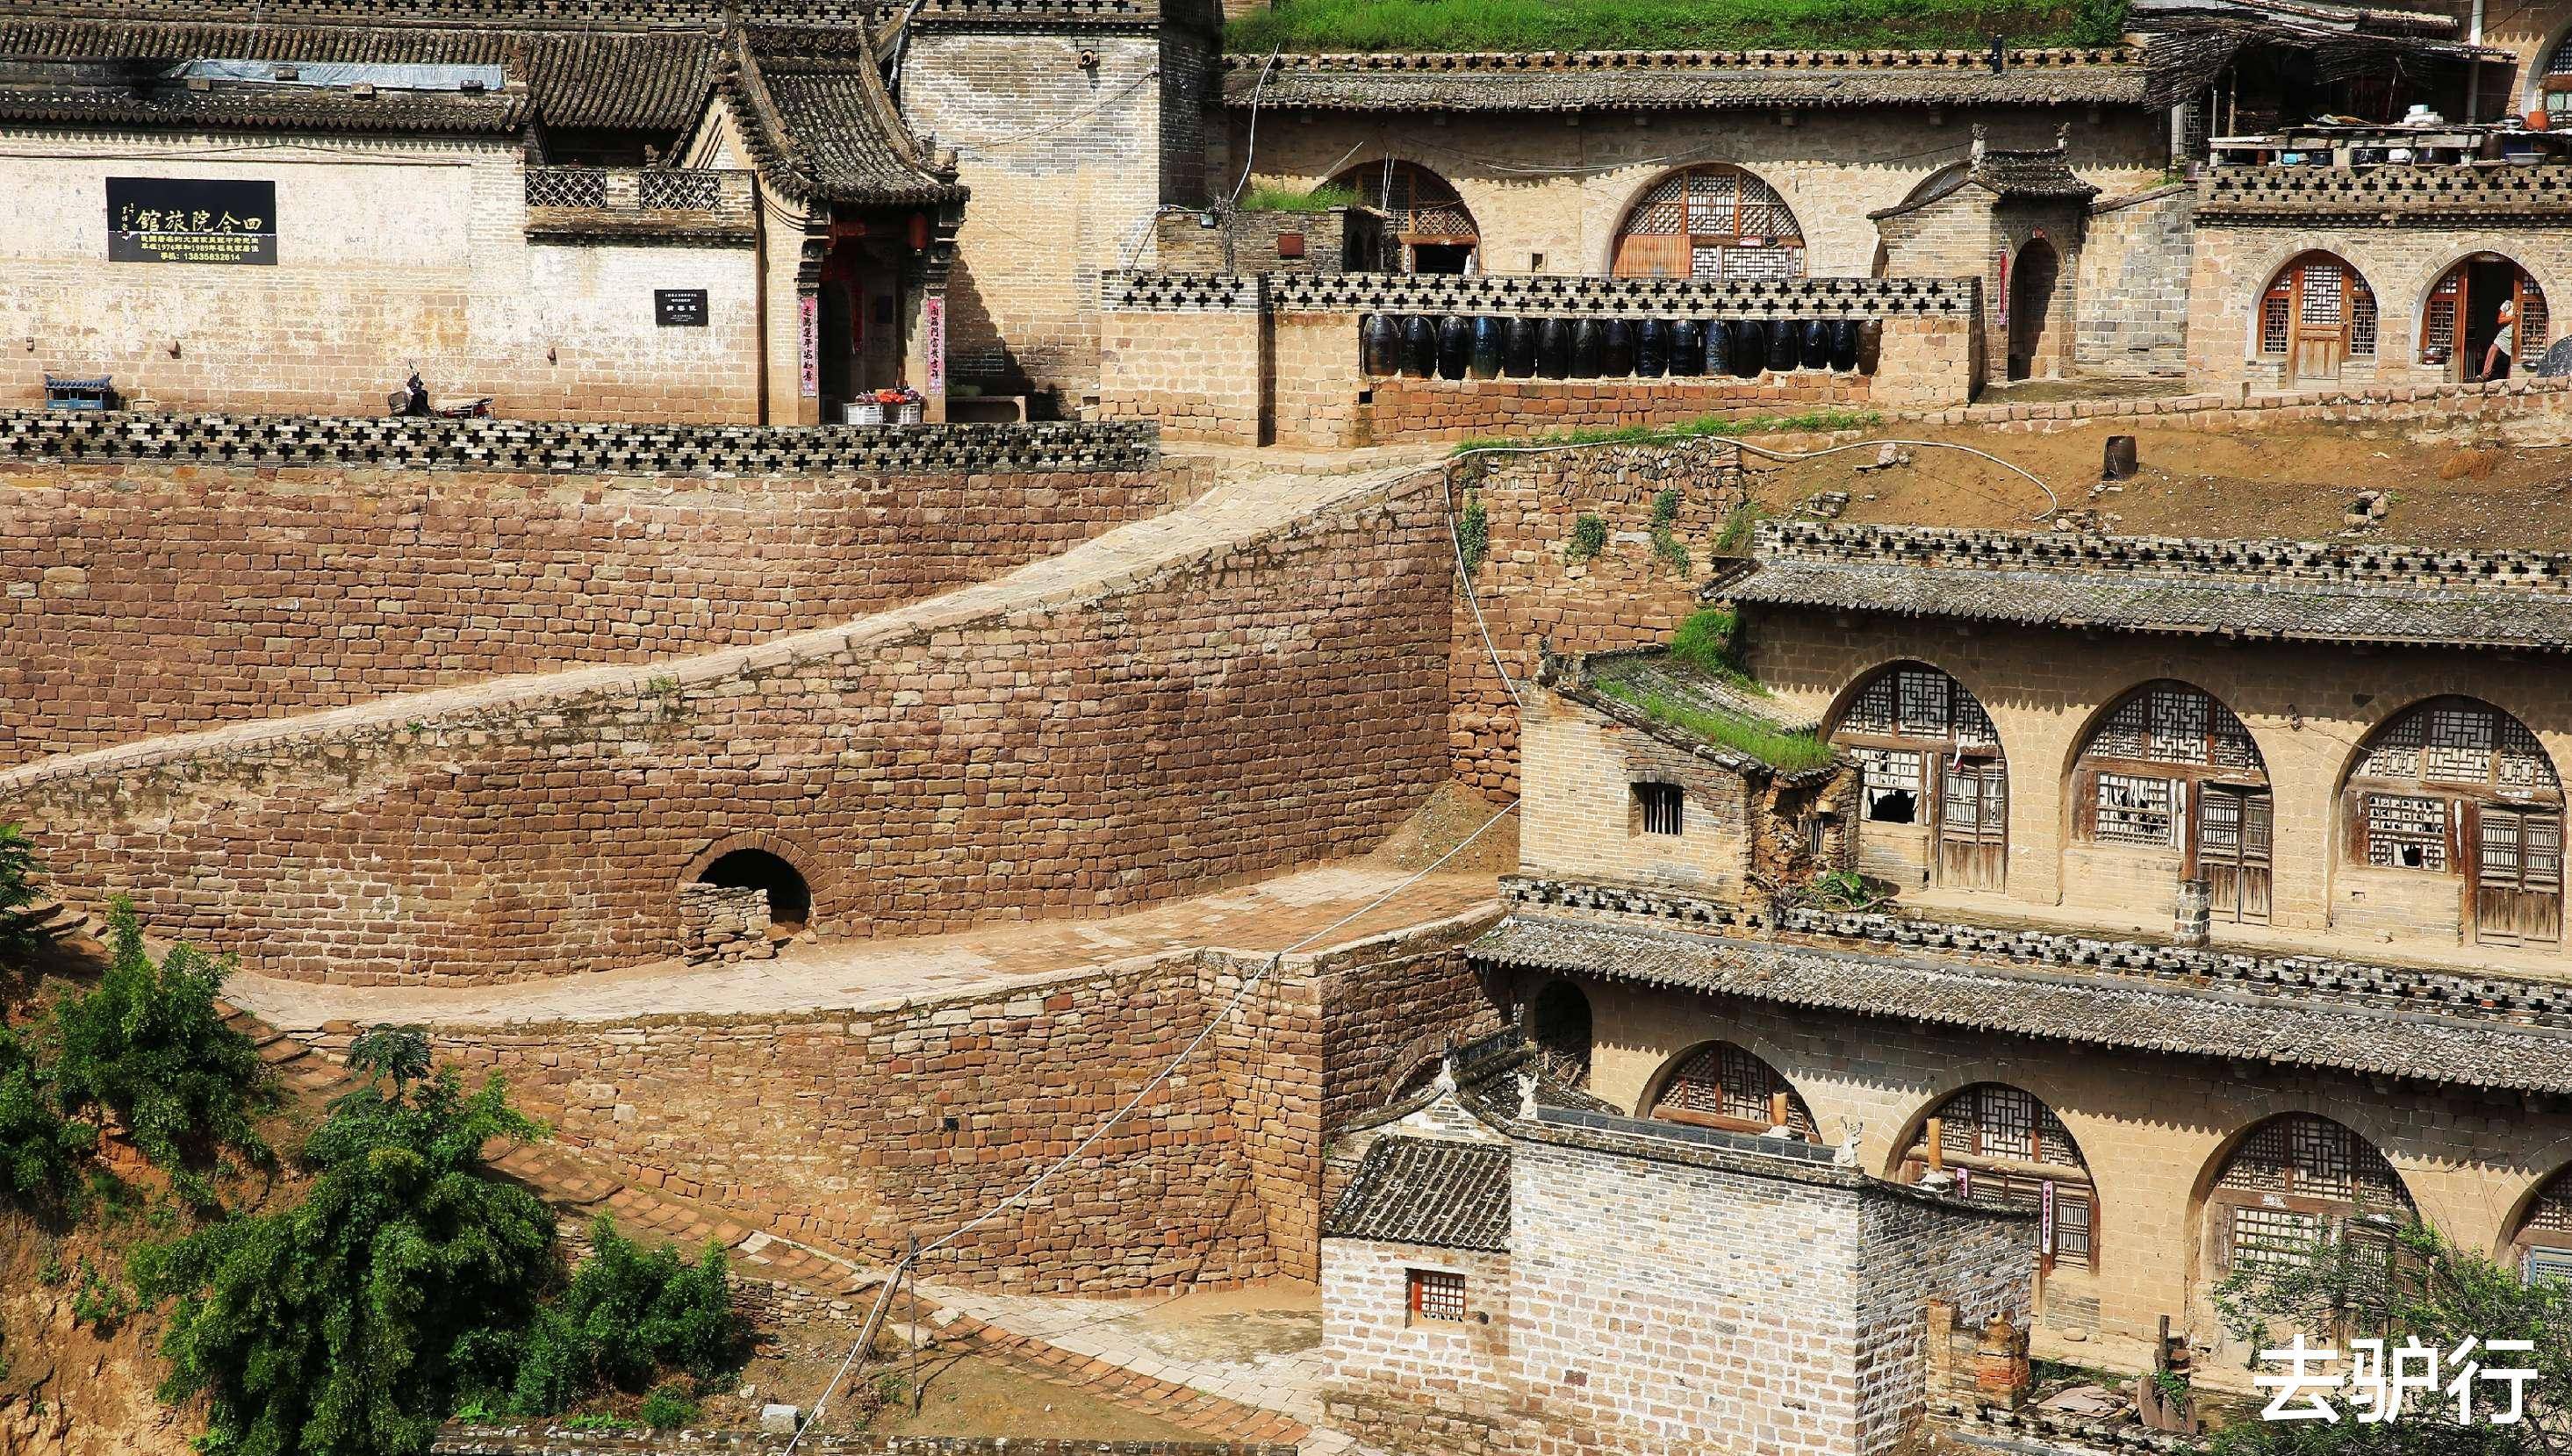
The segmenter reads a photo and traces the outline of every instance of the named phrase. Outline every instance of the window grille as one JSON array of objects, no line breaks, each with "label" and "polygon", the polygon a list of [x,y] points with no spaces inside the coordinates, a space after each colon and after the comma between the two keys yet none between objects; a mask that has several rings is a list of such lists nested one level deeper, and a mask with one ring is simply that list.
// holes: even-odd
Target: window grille
[{"label": "window grille", "polygon": [[2490,786],[2509,792],[2560,794],[2561,783],[2541,742],[2519,721],[2486,705],[2448,700],[2414,708],[2380,729],[2370,740],[2355,773],[2370,778]]},{"label": "window grille", "polygon": [[2420,776],[2425,779],[2449,782],[2482,783],[2491,781],[2496,725],[2490,712],[2464,707],[2438,707],[2430,710]]},{"label": "window grille", "polygon": [[1850,750],[1861,768],[1861,779],[1868,818],[1882,822],[1914,822],[1923,785],[1924,758],[1918,752],[1860,746]]},{"label": "window grille", "polygon": [[1466,1320],[1466,1280],[1462,1273],[1442,1270],[1412,1269],[1409,1273],[1409,1305],[1413,1316],[1424,1319],[1457,1322]]},{"label": "window grille", "polygon": [[592,169],[546,168],[525,172],[525,202],[530,208],[558,208],[603,209],[607,201],[607,177],[604,171]]},{"label": "window grille", "polygon": [[1679,785],[1664,783],[1636,783],[1632,787],[1641,832],[1649,834],[1676,835],[1682,833],[1683,811],[1683,791]]},{"label": "window grille", "polygon": [[[1739,279],[1799,277],[1804,273],[1804,255],[1801,247],[1755,246],[1729,246],[1720,249],[1721,261],[1718,275],[1724,278]],[[1696,276],[1707,275],[1692,262]]]},{"label": "window grille", "polygon": [[2209,711],[2211,700],[2195,692],[2155,688],[2146,695],[2148,714],[2144,756],[2157,762],[2204,763],[2209,751]]},{"label": "window grille", "polygon": [[2444,873],[2448,868],[2447,845],[2447,801],[2439,799],[2406,795],[2368,794],[2365,803],[2367,863],[2372,867],[2419,869]]},{"label": "window grille", "polygon": [[2036,1104],[2033,1097],[2017,1088],[1985,1087],[1978,1090],[1977,1123],[1978,1150],[1983,1156],[2033,1161],[2036,1156]]},{"label": "window grille", "polygon": [[2289,339],[2289,317],[2290,299],[2284,291],[2277,291],[2262,297],[2260,318],[2260,350],[2263,355],[2282,356],[2287,350]]},{"label": "window grille", "polygon": [[2291,1140],[2287,1124],[2280,1121],[2267,1124],[2253,1131],[2228,1162],[2219,1177],[2220,1187],[2247,1192],[2281,1192],[2286,1188],[2292,1161]]},{"label": "window grille", "polygon": [[1943,737],[1951,732],[1952,719],[1949,680],[1943,675],[1915,669],[1900,669],[1896,674],[1901,729],[1907,735]]},{"label": "window grille", "polygon": [[721,201],[721,180],[714,172],[695,170],[653,170],[640,173],[638,204],[641,208],[653,210],[708,212],[716,211]]},{"label": "window grille", "polygon": [[2218,1179],[2219,1187],[2242,1192],[2272,1193],[2352,1204],[2361,1209],[2389,1211],[2411,1207],[2397,1175],[2377,1150],[2342,1126],[2311,1114],[2292,1114],[2257,1128],[2228,1161]]},{"label": "window grille", "polygon": [[2084,1193],[2057,1184],[2055,1200],[2054,1230],[2054,1251],[2059,1259],[2082,1263],[2093,1262],[2093,1223],[2091,1199]]},{"label": "window grille", "polygon": [[2097,838],[2104,841],[2167,847],[2176,842],[2172,780],[2111,773],[2098,774],[2094,829]]},{"label": "window grille", "polygon": [[2548,1230],[2572,1232],[2572,1184],[2559,1178],[2541,1191],[2526,1226]]},{"label": "window grille", "polygon": [[1706,1048],[1692,1055],[1676,1069],[1654,1103],[1654,1110],[1673,1109],[1708,1117],[1717,1117],[1764,1130],[1773,1126],[1774,1100],[1780,1093],[1788,1096],[1788,1126],[1809,1138],[1810,1122],[1785,1080],[1755,1054],[1727,1042]]},{"label": "window grille", "polygon": [[2229,1243],[2232,1266],[2283,1270],[2299,1267],[2309,1259],[2311,1250],[2324,1231],[2324,1219],[2318,1214],[2283,1210],[2237,1208],[2231,1210],[2232,1228]]},{"label": "window grille", "polygon": [[[1741,170],[1718,164],[1676,173],[1652,185],[1628,215],[1619,233],[1618,275],[1660,275],[1674,270],[1678,254],[1684,251],[1689,274],[1702,277],[1749,278],[1802,276],[1805,265],[1802,232],[1790,209],[1769,184]],[[1624,245],[1628,240],[1670,238],[1670,250]]]},{"label": "window grille", "polygon": [[1884,674],[1878,676],[1852,703],[1841,724],[1842,731],[1886,735],[1892,735],[1896,729],[1895,695],[1896,674]]},{"label": "window grille", "polygon": [[2261,771],[2263,764],[2254,740],[2229,709],[2201,691],[2184,686],[2150,687],[2125,701],[2094,733],[2086,751],[2101,756],[2188,765],[2207,765]]},{"label": "window grille", "polygon": [[2299,281],[2301,286],[2299,317],[2304,324],[2335,326],[2343,322],[2343,274],[2336,260],[2314,260],[2304,264]]},{"label": "window grille", "polygon": [[2376,353],[2378,334],[2378,309],[2373,293],[2363,282],[2353,280],[2350,288],[2349,307],[2349,352],[2354,355],[2372,356]]}]

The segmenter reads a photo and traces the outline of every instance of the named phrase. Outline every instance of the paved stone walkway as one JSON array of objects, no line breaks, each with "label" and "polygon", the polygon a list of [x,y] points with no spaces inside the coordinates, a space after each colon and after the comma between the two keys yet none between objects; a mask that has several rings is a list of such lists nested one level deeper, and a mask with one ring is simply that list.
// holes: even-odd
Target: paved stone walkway
[{"label": "paved stone walkway", "polygon": [[[424,988],[337,986],[242,974],[227,983],[227,996],[278,1028],[308,1034],[334,1022],[467,1026],[530,1021],[600,1022],[673,1015],[728,1016],[892,1007],[910,1001],[1000,988],[1129,959],[1209,948],[1256,954],[1282,949],[1330,926],[1401,885],[1409,872],[1355,859],[1098,920],[1015,922],[946,935],[853,942],[797,942],[773,960],[698,967],[671,960],[611,973],[484,986]],[[1488,872],[1431,874],[1315,942],[1315,949],[1472,912],[1494,901],[1496,881]]]}]

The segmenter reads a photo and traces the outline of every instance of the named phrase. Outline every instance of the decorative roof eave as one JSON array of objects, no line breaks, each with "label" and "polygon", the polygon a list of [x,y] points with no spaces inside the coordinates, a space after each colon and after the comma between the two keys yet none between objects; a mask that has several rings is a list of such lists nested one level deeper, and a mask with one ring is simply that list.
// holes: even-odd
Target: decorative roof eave
[{"label": "decorative roof eave", "polygon": [[2139,52],[2125,48],[2012,52],[2012,63],[1995,73],[1982,52],[1644,52],[1231,55],[1224,57],[1223,103],[1238,110],[1252,104],[1293,110],[1546,112],[1634,110],[1825,109],[1877,106],[2141,106],[2151,83]]},{"label": "decorative roof eave", "polygon": [[208,92],[127,94],[114,96],[0,92],[0,125],[14,129],[147,131],[181,133],[255,131],[271,133],[426,137],[515,137],[536,120],[534,109],[522,94],[419,101],[405,96],[362,97],[333,92],[274,96],[232,94],[220,89]]},{"label": "decorative roof eave", "polygon": [[1395,1133],[1379,1138],[1369,1148],[1345,1190],[1324,1218],[1322,1236],[1479,1251],[1506,1252],[1509,1248],[1511,1152],[1507,1142],[1472,1142],[1413,1137]]},{"label": "decorative roof eave", "polygon": [[969,194],[964,186],[930,169],[908,127],[894,109],[869,58],[847,69],[866,88],[867,110],[895,151],[897,162],[913,179],[908,185],[851,187],[829,184],[808,147],[794,133],[769,84],[748,27],[733,35],[727,61],[712,90],[732,103],[755,166],[769,184],[795,203],[852,206],[937,206],[964,202]]},{"label": "decorative roof eave", "polygon": [[2128,978],[2034,973],[1915,957],[1868,954],[1518,913],[1466,948],[1469,959],[1486,965],[1577,974],[1595,979],[2094,1046],[2299,1067],[2500,1091],[2572,1096],[2572,1035],[2550,1029],[2375,1010],[2329,999],[2163,987]]}]

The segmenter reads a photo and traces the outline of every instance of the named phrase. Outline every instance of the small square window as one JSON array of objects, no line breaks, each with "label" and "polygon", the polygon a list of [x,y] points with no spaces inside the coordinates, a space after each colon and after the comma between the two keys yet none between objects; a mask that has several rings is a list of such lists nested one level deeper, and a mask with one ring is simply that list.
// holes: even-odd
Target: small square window
[{"label": "small square window", "polygon": [[1677,835],[1682,832],[1684,791],[1676,784],[1647,782],[1632,784],[1632,792],[1639,833]]},{"label": "small square window", "polygon": [[1462,1323],[1466,1319],[1465,1276],[1459,1272],[1419,1269],[1408,1270],[1409,1308],[1413,1318]]}]

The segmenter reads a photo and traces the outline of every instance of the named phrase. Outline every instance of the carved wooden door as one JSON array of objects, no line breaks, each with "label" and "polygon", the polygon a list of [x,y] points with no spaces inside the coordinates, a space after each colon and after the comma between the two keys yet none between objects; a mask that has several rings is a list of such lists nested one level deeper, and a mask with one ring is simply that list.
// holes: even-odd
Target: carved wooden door
[{"label": "carved wooden door", "polygon": [[2269,919],[2272,884],[2273,802],[2270,792],[2208,783],[2202,787],[2199,810],[2197,856],[2199,872],[2209,883],[2212,917],[2235,923],[2266,924]]},{"label": "carved wooden door", "polygon": [[1945,765],[1938,843],[1938,882],[1943,886],[1968,889],[2002,889],[2006,867],[2007,788],[2005,762],[1967,760]]},{"label": "carved wooden door", "polygon": [[2346,273],[2335,259],[2316,259],[2303,263],[2296,272],[2291,362],[2292,376],[2298,382],[2337,380],[2348,349]]},{"label": "carved wooden door", "polygon": [[2476,940],[2491,943],[2551,942],[2560,935],[2562,878],[2562,816],[2555,807],[2524,807],[2484,804],[2478,807],[2473,908]]}]

